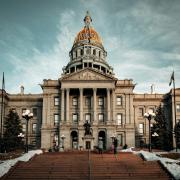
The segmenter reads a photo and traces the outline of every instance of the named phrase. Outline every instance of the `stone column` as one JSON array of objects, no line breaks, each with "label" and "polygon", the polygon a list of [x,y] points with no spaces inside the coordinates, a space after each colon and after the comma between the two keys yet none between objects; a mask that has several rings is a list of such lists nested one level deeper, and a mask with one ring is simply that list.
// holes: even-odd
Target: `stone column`
[{"label": "stone column", "polygon": [[66,122],[68,125],[69,121],[69,95],[70,89],[66,89]]},{"label": "stone column", "polygon": [[95,87],[93,90],[93,111],[94,123],[93,124],[97,125],[98,124],[97,120],[96,109],[96,94],[97,90]]},{"label": "stone column", "polygon": [[64,120],[64,89],[61,89],[61,121],[63,124]]},{"label": "stone column", "polygon": [[116,106],[116,100],[115,93],[115,89],[113,89],[112,92],[112,118],[113,124],[116,124],[116,110],[115,112]]},{"label": "stone column", "polygon": [[83,89],[82,88],[78,89],[80,90],[80,119],[78,120],[80,120],[79,124],[83,124]]},{"label": "stone column", "polygon": [[107,122],[110,123],[110,89],[107,89]]}]

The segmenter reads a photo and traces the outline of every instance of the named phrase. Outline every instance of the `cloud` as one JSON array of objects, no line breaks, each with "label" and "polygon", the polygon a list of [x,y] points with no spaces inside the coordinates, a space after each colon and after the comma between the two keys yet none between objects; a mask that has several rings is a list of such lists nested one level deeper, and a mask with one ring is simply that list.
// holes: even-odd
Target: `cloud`
[{"label": "cloud", "polygon": [[[62,67],[68,63],[69,59],[68,55],[71,48],[75,32],[72,31],[73,27],[72,20],[74,17],[74,11],[69,10],[60,14],[60,19],[57,25],[58,29],[58,33],[56,37],[57,43],[51,48],[50,48],[48,52],[42,52],[37,49],[34,44],[29,45],[24,47],[24,51],[28,52],[31,48],[31,52],[28,57],[27,53],[24,55],[20,52],[17,51],[9,54],[11,65],[14,67],[11,75],[12,77],[8,81],[8,93],[16,93],[20,91],[18,89],[21,84],[25,86],[26,93],[34,93],[34,92],[38,93],[42,92],[38,84],[42,82],[43,79],[56,79],[60,76],[62,71]],[[28,32],[28,28],[27,30],[24,26],[22,30]],[[21,42],[17,42],[21,47]],[[33,35],[32,36],[33,39]]]}]

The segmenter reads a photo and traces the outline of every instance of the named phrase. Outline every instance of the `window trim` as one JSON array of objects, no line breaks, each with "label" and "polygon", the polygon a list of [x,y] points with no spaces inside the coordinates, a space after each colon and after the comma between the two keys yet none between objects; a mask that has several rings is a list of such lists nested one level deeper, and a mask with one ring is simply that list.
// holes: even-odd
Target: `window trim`
[{"label": "window trim", "polygon": [[[78,106],[78,98],[77,97],[73,97],[72,100],[72,105],[74,106]],[[77,101],[74,101],[75,100]]]},{"label": "window trim", "polygon": [[[118,106],[122,106],[122,96],[116,96],[116,105]],[[118,100],[119,98],[120,100],[121,101]]]},{"label": "window trim", "polygon": [[54,96],[54,106],[59,106],[60,102],[60,98],[56,96],[55,98]]},{"label": "window trim", "polygon": [[[98,106],[104,106],[104,98],[103,97],[99,97],[98,100]],[[101,100],[103,101],[100,101]]]},{"label": "window trim", "polygon": [[[139,123],[138,126],[138,133],[140,134],[144,134],[144,123]],[[139,126],[142,125],[142,127]],[[142,132],[141,133],[141,131],[142,131]]]},{"label": "window trim", "polygon": [[[78,113],[73,113],[72,115],[72,119],[73,123],[78,123]],[[76,121],[74,118],[76,115]]]},{"label": "window trim", "polygon": [[[104,113],[99,113],[98,116],[98,121],[100,122],[104,122]],[[99,117],[102,116],[102,119]]]},{"label": "window trim", "polygon": [[176,112],[180,112],[180,104],[176,104]]},{"label": "window trim", "polygon": [[85,106],[91,107],[91,97],[90,96],[86,96],[85,99]]},{"label": "window trim", "polygon": [[[37,123],[32,123],[32,129],[32,133],[36,133],[37,132]],[[34,128],[33,124],[34,125],[36,125],[35,128],[34,130]]]},{"label": "window trim", "polygon": [[[117,113],[116,117],[117,121],[117,125],[122,125],[123,123],[122,119],[123,121],[123,114],[121,113]],[[119,115],[120,119],[118,117]],[[120,120],[120,124],[119,122]]]},{"label": "window trim", "polygon": [[[58,126],[60,121],[60,117],[59,114],[54,114],[54,126]],[[58,119],[56,119],[57,116]]]}]

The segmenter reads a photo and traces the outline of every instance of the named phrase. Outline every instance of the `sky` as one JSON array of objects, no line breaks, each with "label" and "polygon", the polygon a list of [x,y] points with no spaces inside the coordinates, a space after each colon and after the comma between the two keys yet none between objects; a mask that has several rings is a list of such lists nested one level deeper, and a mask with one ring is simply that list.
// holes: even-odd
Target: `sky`
[{"label": "sky", "polygon": [[0,80],[4,71],[5,75],[5,85],[7,93],[19,93],[21,84],[25,87],[25,93],[43,93],[40,85],[44,79],[57,79],[61,77],[62,71],[62,67],[67,65],[69,61],[69,52],[72,48],[73,42],[78,32],[83,28],[84,24],[83,19],[88,9],[92,18],[92,25],[99,34],[102,39],[104,48],[107,52],[107,61],[114,69],[115,76],[119,79],[133,79],[133,83],[137,85],[134,90],[135,93],[150,93],[150,86],[154,83],[156,93],[166,93],[170,91],[169,82],[173,69],[175,73],[176,87],[180,87],[180,0],[84,0],[0,0]]}]

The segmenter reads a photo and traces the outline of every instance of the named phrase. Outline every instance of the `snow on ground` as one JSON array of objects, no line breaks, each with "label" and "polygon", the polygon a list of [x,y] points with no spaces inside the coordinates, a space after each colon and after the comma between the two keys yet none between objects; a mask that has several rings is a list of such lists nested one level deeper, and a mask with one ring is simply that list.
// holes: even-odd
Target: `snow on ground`
[{"label": "snow on ground", "polygon": [[17,158],[9,160],[7,160],[3,162],[1,162],[0,167],[0,177],[1,177],[8,172],[11,167],[15,165],[18,161],[25,161],[25,162],[29,160],[31,158],[36,154],[41,154],[42,152],[42,150],[33,150],[31,151],[30,151],[27,153]]},{"label": "snow on ground", "polygon": [[144,158],[145,160],[150,161],[155,161],[159,160],[164,167],[174,176],[174,178],[178,180],[179,178],[180,180],[180,165],[176,164],[179,163],[180,163],[180,161],[179,160],[175,160],[171,159],[158,156],[156,152],[151,153],[146,151],[140,151],[138,152],[133,152],[136,154],[141,154]]}]

